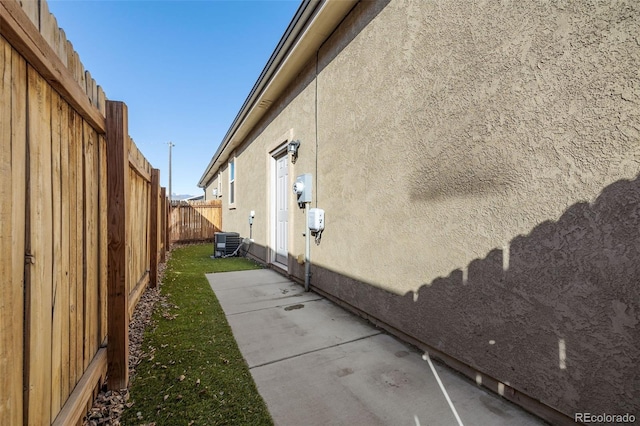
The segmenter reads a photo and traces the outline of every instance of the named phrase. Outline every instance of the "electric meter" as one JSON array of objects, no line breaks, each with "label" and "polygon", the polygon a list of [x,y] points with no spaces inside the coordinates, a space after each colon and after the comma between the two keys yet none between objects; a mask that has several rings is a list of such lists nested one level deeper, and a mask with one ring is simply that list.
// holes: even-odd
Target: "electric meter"
[{"label": "electric meter", "polygon": [[296,180],[293,186],[293,191],[297,198],[297,203],[303,207],[303,204],[312,201],[312,178],[310,172],[302,175],[297,176]]}]

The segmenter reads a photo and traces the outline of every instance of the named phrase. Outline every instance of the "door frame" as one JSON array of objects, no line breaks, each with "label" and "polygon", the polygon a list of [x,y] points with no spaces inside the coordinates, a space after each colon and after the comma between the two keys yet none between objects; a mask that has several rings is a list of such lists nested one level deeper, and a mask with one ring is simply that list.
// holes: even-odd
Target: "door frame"
[{"label": "door frame", "polygon": [[[287,147],[289,140],[288,138],[282,142],[273,150],[269,154],[270,173],[269,194],[269,211],[270,218],[269,222],[270,232],[270,239],[268,259],[269,263],[278,267],[288,272],[288,255],[287,258],[287,264],[283,264],[277,261],[277,234],[276,236],[277,225],[277,159],[281,158],[283,155],[288,156]],[[291,197],[287,197],[287,251],[290,248],[291,236],[289,220],[291,216],[290,211],[290,201]],[[290,162],[287,166],[287,180],[285,188],[290,188],[292,165]]]}]

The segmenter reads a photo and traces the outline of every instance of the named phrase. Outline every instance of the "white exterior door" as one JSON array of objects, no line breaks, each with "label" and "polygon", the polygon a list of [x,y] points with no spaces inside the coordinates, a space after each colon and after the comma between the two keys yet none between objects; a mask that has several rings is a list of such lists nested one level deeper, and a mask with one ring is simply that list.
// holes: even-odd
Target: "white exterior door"
[{"label": "white exterior door", "polygon": [[276,251],[275,261],[286,266],[288,263],[288,194],[288,157],[286,151],[283,156],[276,158],[276,174],[275,197],[276,219],[275,228],[275,253]]}]

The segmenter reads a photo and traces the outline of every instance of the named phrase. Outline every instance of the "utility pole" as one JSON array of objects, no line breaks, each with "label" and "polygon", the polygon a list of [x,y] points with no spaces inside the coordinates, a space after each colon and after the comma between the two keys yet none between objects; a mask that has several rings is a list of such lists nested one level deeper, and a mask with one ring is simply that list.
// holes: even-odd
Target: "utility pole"
[{"label": "utility pole", "polygon": [[168,175],[169,181],[168,185],[170,206],[171,204],[173,192],[172,194],[172,149],[175,145],[170,141],[167,143],[169,147],[169,171]]}]

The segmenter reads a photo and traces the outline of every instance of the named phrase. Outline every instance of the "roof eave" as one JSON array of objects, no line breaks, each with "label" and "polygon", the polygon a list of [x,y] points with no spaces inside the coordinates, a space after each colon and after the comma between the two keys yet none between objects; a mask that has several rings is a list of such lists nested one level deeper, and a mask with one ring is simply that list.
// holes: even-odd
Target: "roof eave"
[{"label": "roof eave", "polygon": [[255,124],[264,116],[270,104],[280,96],[290,82],[298,75],[302,68],[359,0],[305,0],[299,8],[269,60],[208,165],[198,184],[202,188],[208,186],[214,178],[217,171],[228,158],[229,154],[242,143]]}]

